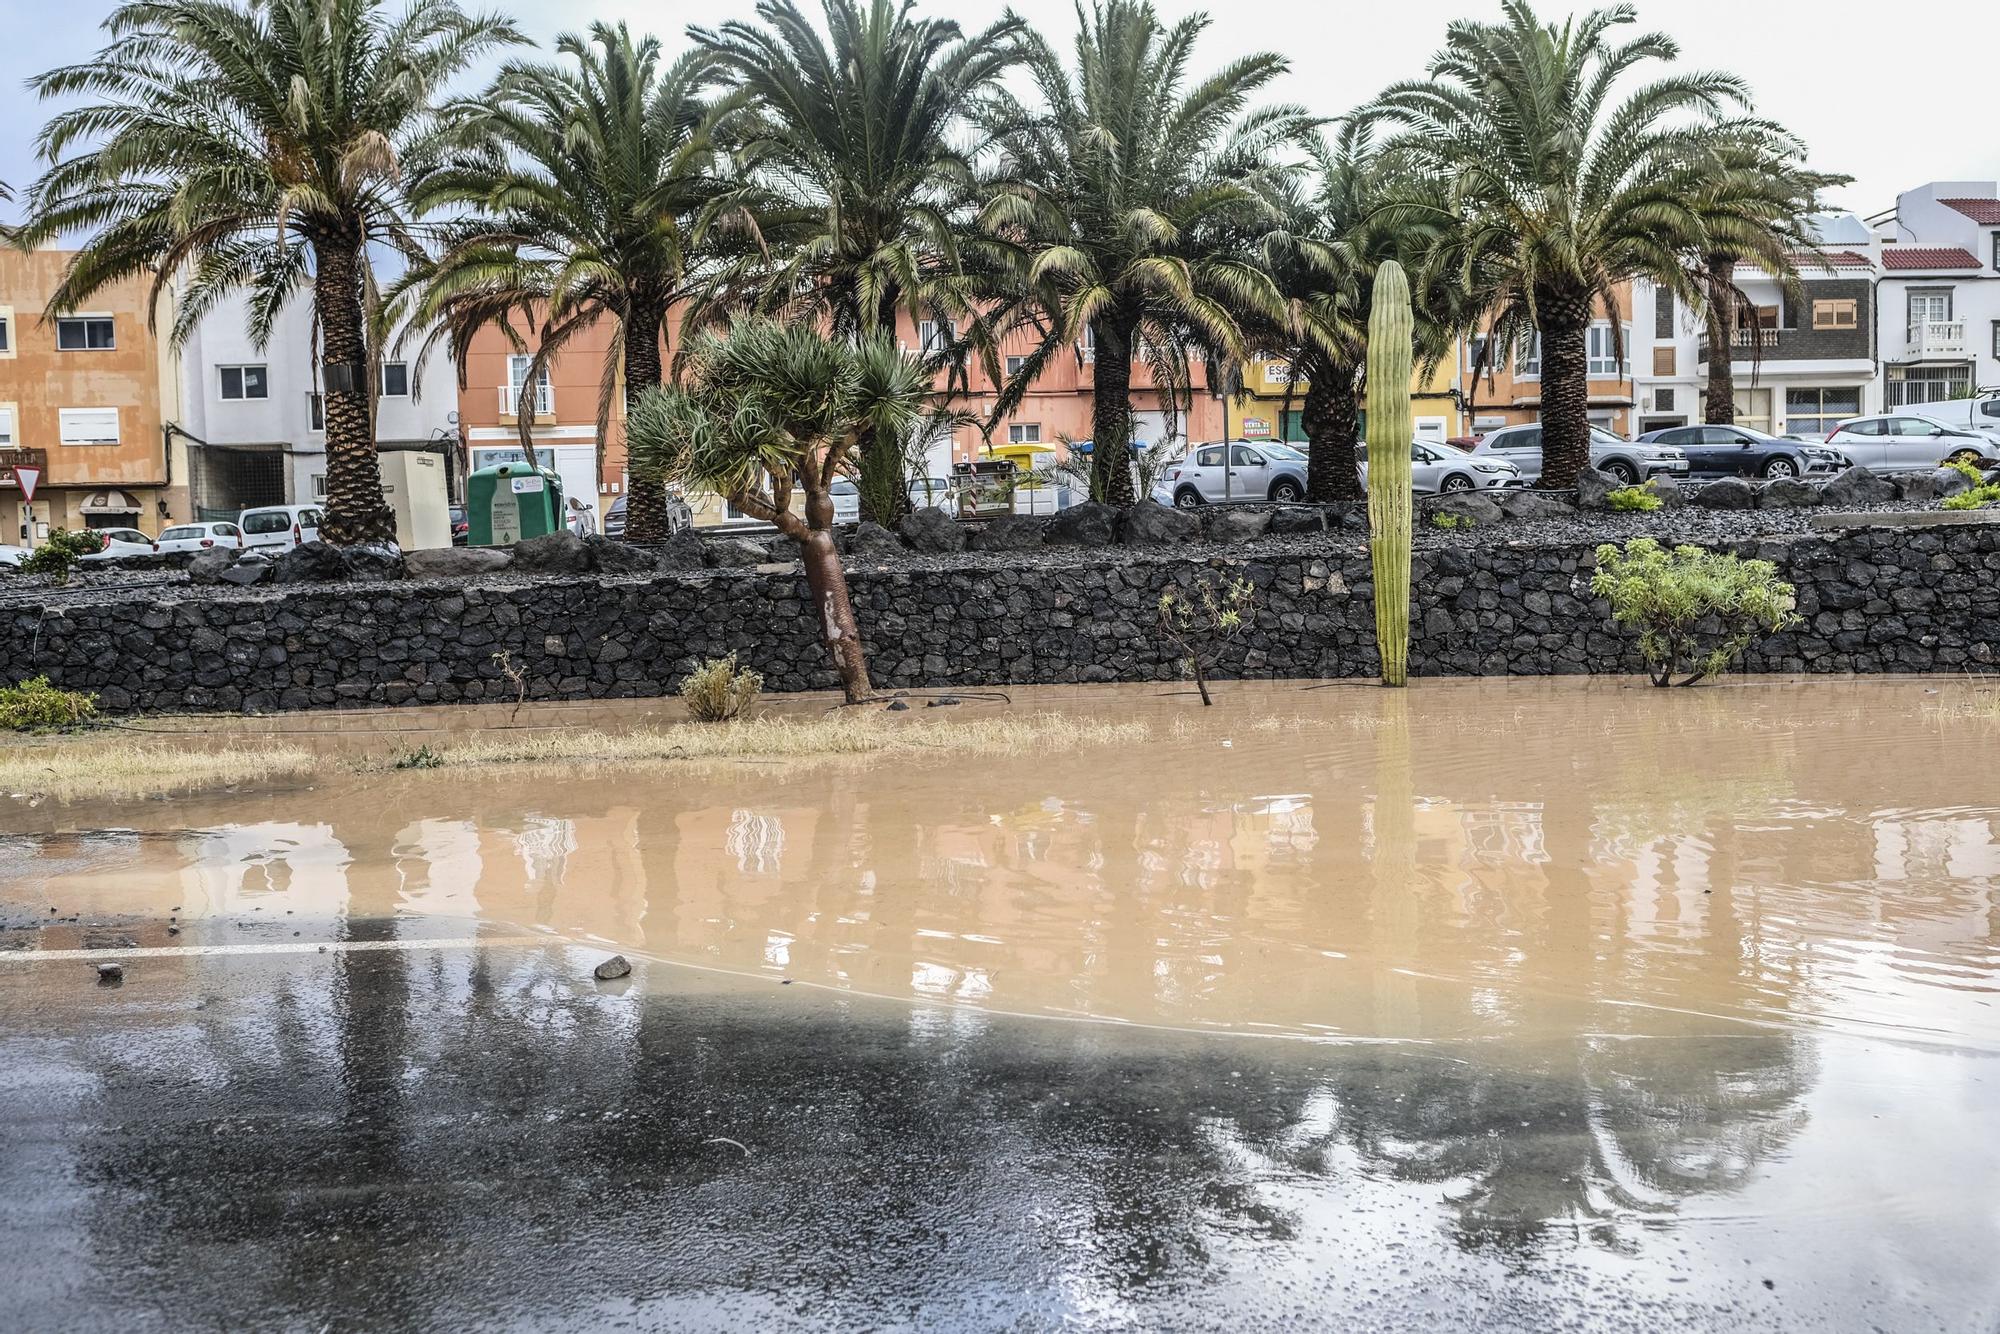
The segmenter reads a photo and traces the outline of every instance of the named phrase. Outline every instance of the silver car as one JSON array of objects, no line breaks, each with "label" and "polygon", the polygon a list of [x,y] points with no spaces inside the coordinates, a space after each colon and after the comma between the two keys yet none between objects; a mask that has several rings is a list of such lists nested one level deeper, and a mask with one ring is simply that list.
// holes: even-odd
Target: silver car
[{"label": "silver car", "polygon": [[1960,459],[1986,469],[2000,464],[2000,445],[1979,431],[1948,425],[1930,418],[1903,413],[1896,413],[1845,420],[1827,436],[1826,443],[1848,455],[1856,465],[1878,473],[1925,471]]},{"label": "silver car", "polygon": [[[1506,459],[1481,457],[1446,445],[1420,440],[1412,443],[1412,489],[1419,494],[1455,494],[1473,491],[1524,487],[1526,482],[1518,468]],[[1361,475],[1365,484],[1367,468],[1367,446],[1357,445]]]},{"label": "silver car", "polygon": [[[1617,479],[1623,485],[1634,485],[1651,477],[1666,476],[1679,480],[1689,476],[1689,461],[1681,449],[1649,442],[1630,442],[1596,425],[1590,428],[1589,461],[1594,468]],[[1474,447],[1474,456],[1502,458],[1514,464],[1527,482],[1539,481],[1542,471],[1543,426],[1539,422],[1499,428],[1486,436]]]},{"label": "silver car", "polygon": [[1306,495],[1307,456],[1287,445],[1270,442],[1217,442],[1195,445],[1184,460],[1168,466],[1153,487],[1151,498],[1161,503],[1187,509],[1209,503],[1254,501],[1297,502]]}]

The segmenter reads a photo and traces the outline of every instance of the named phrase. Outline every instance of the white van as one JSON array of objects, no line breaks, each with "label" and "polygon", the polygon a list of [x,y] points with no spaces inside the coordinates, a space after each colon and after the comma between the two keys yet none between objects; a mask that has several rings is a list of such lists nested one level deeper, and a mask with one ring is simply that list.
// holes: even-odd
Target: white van
[{"label": "white van", "polygon": [[1893,411],[1925,418],[1955,428],[1976,430],[2000,440],[2000,393],[1989,391],[1979,396],[1899,407]]},{"label": "white van", "polygon": [[322,511],[318,505],[300,506],[268,506],[242,510],[238,520],[244,548],[282,551],[291,550],[305,543],[317,540]]}]

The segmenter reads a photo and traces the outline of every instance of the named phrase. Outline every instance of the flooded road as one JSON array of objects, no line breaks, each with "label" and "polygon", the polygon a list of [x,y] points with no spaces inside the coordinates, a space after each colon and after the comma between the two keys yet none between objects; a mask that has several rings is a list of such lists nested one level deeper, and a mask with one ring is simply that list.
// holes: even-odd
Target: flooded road
[{"label": "flooded road", "polygon": [[[379,771],[175,801],[8,807],[0,849],[0,1063],[1,1198],[23,1200],[57,1179],[75,1193],[0,1238],[63,1257],[80,1292],[104,1278],[91,1255],[170,1257],[169,1236],[209,1236],[172,1313],[184,1324],[232,1252],[274,1268],[269,1310],[368,1327],[768,1324],[1214,1326],[1237,1312],[1366,1328],[1483,1327],[2000,1328],[2000,769],[1995,689],[1968,682],[1812,680],[1663,693],[1581,681],[1428,683],[1409,692],[1230,685],[1214,710],[1142,690],[1028,692],[1013,707],[1143,719],[1149,742],[1066,754],[830,764]],[[361,1319],[306,1259],[337,1232],[359,1266],[483,1256],[421,1299],[395,1277]],[[532,1234],[603,1280],[530,1284],[507,1270]],[[139,949],[122,988],[79,987],[71,950]],[[632,982],[596,988],[588,964],[615,949],[641,965]],[[149,1096],[171,1114],[142,1131]]]}]

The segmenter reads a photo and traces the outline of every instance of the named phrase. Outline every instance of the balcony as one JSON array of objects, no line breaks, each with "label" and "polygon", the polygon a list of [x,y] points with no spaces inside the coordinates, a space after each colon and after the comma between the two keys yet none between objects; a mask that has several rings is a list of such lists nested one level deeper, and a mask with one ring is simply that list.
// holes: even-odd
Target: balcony
[{"label": "balcony", "polygon": [[1902,360],[1920,362],[1939,360],[1964,360],[1968,355],[1965,320],[1919,321],[1910,325],[1907,332],[1907,352]]},{"label": "balcony", "polygon": [[[516,384],[504,384],[497,387],[499,402],[499,416],[504,423],[518,420],[517,413],[523,386]],[[534,398],[534,413],[536,421],[553,420],[553,387],[546,382],[536,386]]]}]

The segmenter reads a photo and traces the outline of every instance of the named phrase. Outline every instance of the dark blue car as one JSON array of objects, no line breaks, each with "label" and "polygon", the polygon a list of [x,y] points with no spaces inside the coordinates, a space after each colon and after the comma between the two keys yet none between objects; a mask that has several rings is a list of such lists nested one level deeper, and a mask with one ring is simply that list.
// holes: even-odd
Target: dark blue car
[{"label": "dark blue car", "polygon": [[1732,425],[1699,425],[1661,429],[1639,436],[1640,441],[1677,447],[1686,453],[1691,478],[1743,477],[1768,479],[1827,478],[1851,466],[1848,457],[1839,450],[1794,439],[1778,437],[1750,428]]}]

